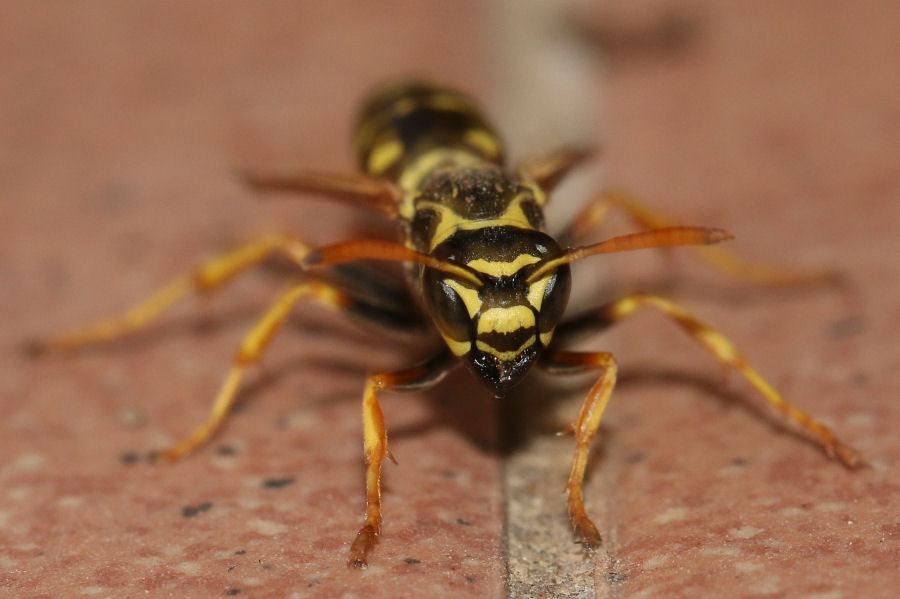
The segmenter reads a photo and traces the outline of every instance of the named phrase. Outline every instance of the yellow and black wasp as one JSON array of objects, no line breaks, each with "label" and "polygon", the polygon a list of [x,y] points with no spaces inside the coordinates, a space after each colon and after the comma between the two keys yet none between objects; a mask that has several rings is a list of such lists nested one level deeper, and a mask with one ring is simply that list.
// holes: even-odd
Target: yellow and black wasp
[{"label": "yellow and black wasp", "polygon": [[[543,210],[555,185],[591,152],[568,149],[523,161],[513,171],[504,167],[504,149],[495,131],[467,95],[429,83],[405,82],[380,89],[364,106],[356,128],[355,145],[362,174],[342,175],[307,172],[246,176],[255,189],[315,193],[375,211],[397,223],[399,243],[365,238],[313,249],[293,235],[270,235],[206,262],[119,317],[39,342],[38,351],[67,350],[116,338],[141,328],[188,293],[215,290],[239,273],[277,253],[287,257],[307,273],[280,296],[246,336],[206,421],[182,442],[154,454],[158,458],[177,460],[210,439],[223,423],[236,398],[244,370],[259,360],[295,304],[304,298],[354,313],[383,326],[415,330],[424,324],[437,330],[443,340],[440,349],[420,364],[407,369],[368,375],[363,393],[367,509],[364,523],[351,546],[349,564],[364,567],[381,529],[381,466],[388,453],[386,429],[378,399],[380,391],[430,387],[455,366],[463,363],[497,398],[505,395],[536,366],[554,374],[595,370],[600,373],[569,430],[575,437],[575,454],[567,484],[569,514],[579,536],[588,546],[600,543],[600,534],[584,508],[582,488],[588,453],[616,381],[617,365],[611,353],[566,351],[566,344],[577,333],[604,328],[647,306],[665,313],[723,364],[741,372],[769,403],[811,434],[829,455],[851,468],[862,465],[861,457],[823,425],[791,405],[758,374],[727,339],[667,299],[646,294],[629,295],[571,320],[565,319],[571,276],[569,263],[591,255],[674,245],[710,245],[732,237],[720,229],[678,226],[622,195],[604,194],[593,200],[564,235],[556,238],[545,232]],[[320,267],[364,260],[404,262],[407,290],[363,278],[342,283],[316,274]],[[563,246],[597,224],[611,205],[625,210],[644,230],[578,248]],[[750,265],[722,252],[707,257],[716,265],[736,276],[773,282],[783,278],[802,278],[798,273]]]}]

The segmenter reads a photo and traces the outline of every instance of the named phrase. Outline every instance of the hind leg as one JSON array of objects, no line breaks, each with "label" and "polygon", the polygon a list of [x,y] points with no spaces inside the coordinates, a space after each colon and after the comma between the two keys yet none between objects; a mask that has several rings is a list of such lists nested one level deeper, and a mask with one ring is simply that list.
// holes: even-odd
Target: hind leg
[{"label": "hind leg", "polygon": [[68,351],[117,339],[144,328],[184,297],[192,293],[210,293],[219,289],[238,274],[258,264],[272,254],[281,253],[299,264],[309,251],[308,247],[298,239],[287,235],[268,235],[204,262],[187,274],[172,281],[145,300],[137,304],[120,315],[99,321],[87,326],[31,343],[28,350],[37,354],[61,351]]},{"label": "hind leg", "polygon": [[[834,283],[840,280],[840,273],[832,269],[791,267],[747,260],[724,248],[711,246],[700,246],[689,248],[710,266],[729,278],[751,284],[777,286],[784,286],[826,283]],[[655,209],[647,206],[629,194],[617,191],[607,190],[597,195],[573,221],[562,237],[576,241],[587,236],[599,227],[614,209],[622,211],[636,224],[644,229],[653,229],[673,226],[678,224],[674,219]]]}]

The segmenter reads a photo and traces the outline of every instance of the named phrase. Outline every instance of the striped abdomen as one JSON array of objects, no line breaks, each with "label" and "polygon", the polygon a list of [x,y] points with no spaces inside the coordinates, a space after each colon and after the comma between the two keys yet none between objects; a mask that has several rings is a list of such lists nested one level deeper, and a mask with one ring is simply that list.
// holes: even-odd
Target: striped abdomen
[{"label": "striped abdomen", "polygon": [[496,165],[503,162],[503,149],[499,138],[469,98],[456,91],[421,82],[407,82],[387,86],[379,91],[365,104],[358,121],[355,138],[355,146],[361,170],[371,175],[396,180],[404,169],[416,158],[434,148],[459,149]]}]

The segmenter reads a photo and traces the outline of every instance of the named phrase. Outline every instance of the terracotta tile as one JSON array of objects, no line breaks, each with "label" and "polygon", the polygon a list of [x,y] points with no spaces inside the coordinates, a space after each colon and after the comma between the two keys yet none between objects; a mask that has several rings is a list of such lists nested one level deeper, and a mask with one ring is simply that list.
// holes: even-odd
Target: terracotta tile
[{"label": "terracotta tile", "polygon": [[[623,369],[586,489],[588,505],[604,532],[605,545],[586,557],[569,535],[562,494],[572,443],[546,433],[576,412],[584,388],[539,377],[510,406],[499,406],[461,375],[430,393],[386,396],[384,405],[398,466],[386,465],[385,533],[366,572],[349,570],[343,561],[364,509],[358,397],[366,370],[404,365],[412,355],[321,311],[303,310],[273,348],[262,373],[251,373],[242,408],[212,445],[174,466],[152,467],[132,457],[181,437],[201,420],[245,329],[284,283],[268,273],[249,275],[209,302],[187,302],[147,335],[74,356],[27,361],[10,349],[23,339],[113,313],[209,253],[271,227],[307,233],[315,243],[345,238],[368,222],[347,208],[286,200],[258,201],[231,177],[235,165],[275,162],[350,169],[347,139],[362,91],[387,75],[424,71],[490,95],[505,82],[489,67],[498,30],[476,3],[380,4],[350,2],[316,6],[198,3],[184,6],[100,3],[50,11],[33,5],[0,8],[0,196],[0,327],[7,352],[0,384],[0,595],[20,597],[96,596],[399,597],[601,596],[890,597],[900,583],[897,460],[897,298],[898,89],[890,58],[900,34],[887,2],[874,0],[841,7],[801,1],[755,4],[691,3],[697,36],[675,57],[623,53],[609,60],[605,86],[607,179],[690,221],[734,230],[738,252],[781,263],[837,265],[851,274],[844,290],[758,291],[724,282],[687,257],[615,257],[595,265],[624,288],[674,279],[673,296],[727,333],[773,383],[863,451],[873,467],[850,474],[769,417],[735,375],[723,386],[718,368],[659,316],[641,316],[584,345],[616,352]],[[657,4],[614,2],[603,15],[615,26],[653,22]],[[517,453],[502,458],[509,428],[525,430]],[[561,398],[545,420],[534,415],[548,397]]]}]

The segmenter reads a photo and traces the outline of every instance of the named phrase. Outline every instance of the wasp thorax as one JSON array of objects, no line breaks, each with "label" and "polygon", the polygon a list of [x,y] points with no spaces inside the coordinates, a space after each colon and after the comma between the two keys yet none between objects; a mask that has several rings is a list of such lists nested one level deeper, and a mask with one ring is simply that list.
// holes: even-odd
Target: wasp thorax
[{"label": "wasp thorax", "polygon": [[570,285],[570,271],[564,266],[531,283],[525,280],[543,259],[557,255],[562,251],[550,237],[542,232],[517,230],[514,243],[505,238],[511,231],[479,229],[457,233],[440,248],[452,260],[476,272],[481,280],[480,285],[448,277],[446,273],[428,269],[424,273],[425,304],[448,347],[497,395],[502,395],[521,381],[549,342],[566,306]]}]

